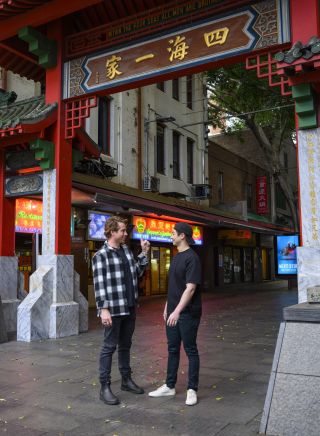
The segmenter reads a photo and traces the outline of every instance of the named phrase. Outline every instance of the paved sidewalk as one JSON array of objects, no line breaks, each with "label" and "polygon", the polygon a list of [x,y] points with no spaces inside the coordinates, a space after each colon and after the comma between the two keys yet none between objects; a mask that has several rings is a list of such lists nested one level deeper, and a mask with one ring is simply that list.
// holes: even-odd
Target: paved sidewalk
[{"label": "paved sidewalk", "polygon": [[[0,345],[0,434],[19,436],[58,435],[116,435],[120,436],[185,435],[249,436],[257,434],[267,388],[279,323],[282,318],[282,308],[297,303],[297,292],[281,289],[282,284],[270,283],[263,286],[251,285],[247,290],[234,288],[225,293],[204,295],[204,312],[199,333],[199,346],[201,361],[199,404],[193,407],[185,406],[187,367],[183,350],[175,398],[152,399],[146,395],[134,395],[120,390],[120,377],[115,363],[113,373],[113,389],[123,402],[118,406],[106,406],[98,399],[97,358],[102,337],[102,331],[95,317],[91,318],[91,329],[88,333],[74,337],[36,342],[30,344],[13,342]],[[158,297],[141,299],[133,347],[132,362],[134,379],[149,391],[164,382],[166,366],[166,342],[161,315],[165,299]]]}]

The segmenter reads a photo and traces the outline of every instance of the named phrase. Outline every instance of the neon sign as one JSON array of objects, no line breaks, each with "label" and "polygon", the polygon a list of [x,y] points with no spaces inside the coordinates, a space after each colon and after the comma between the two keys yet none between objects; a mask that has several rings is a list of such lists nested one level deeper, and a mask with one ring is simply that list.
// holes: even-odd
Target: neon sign
[{"label": "neon sign", "polygon": [[23,198],[18,198],[20,199],[16,199],[16,209],[15,230],[16,232],[25,233],[42,233],[42,201],[35,200]]},{"label": "neon sign", "polygon": [[[174,227],[176,223],[168,221],[138,216],[133,216],[133,222],[134,226],[132,234],[132,239],[144,239],[157,242],[166,242],[171,243],[172,241],[171,235]],[[201,227],[197,226],[192,226],[193,232],[193,238],[195,242],[195,245],[203,245],[203,231]]]}]

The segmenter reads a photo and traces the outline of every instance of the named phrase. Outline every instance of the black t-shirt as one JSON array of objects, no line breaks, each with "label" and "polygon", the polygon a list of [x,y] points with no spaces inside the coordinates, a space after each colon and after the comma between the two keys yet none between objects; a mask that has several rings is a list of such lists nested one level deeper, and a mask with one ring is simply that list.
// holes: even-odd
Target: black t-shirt
[{"label": "black t-shirt", "polygon": [[121,246],[117,251],[118,255],[121,257],[124,273],[125,286],[127,299],[128,307],[132,307],[136,305],[135,299],[133,282],[132,275],[129,262],[124,250]]},{"label": "black t-shirt", "polygon": [[[201,283],[201,265],[199,256],[190,248],[175,255],[171,263],[169,271],[168,296],[167,301],[167,310],[168,316],[173,312],[180,301],[182,295],[186,288],[187,283],[192,283],[198,285]],[[197,286],[191,301],[185,308],[182,313],[185,312],[189,312],[194,316],[201,316],[201,296],[199,286]]]}]

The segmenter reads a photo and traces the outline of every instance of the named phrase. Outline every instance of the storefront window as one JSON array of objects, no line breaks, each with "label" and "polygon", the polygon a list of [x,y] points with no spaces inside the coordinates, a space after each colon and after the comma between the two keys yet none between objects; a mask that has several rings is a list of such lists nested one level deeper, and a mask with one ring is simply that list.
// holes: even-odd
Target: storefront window
[{"label": "storefront window", "polygon": [[250,282],[252,281],[253,271],[253,264],[252,249],[250,248],[244,248],[244,281],[246,282]]},{"label": "storefront window", "polygon": [[233,267],[232,248],[230,247],[225,247],[224,250],[224,263],[223,261],[224,269],[224,283],[227,284],[232,283],[233,281]]}]

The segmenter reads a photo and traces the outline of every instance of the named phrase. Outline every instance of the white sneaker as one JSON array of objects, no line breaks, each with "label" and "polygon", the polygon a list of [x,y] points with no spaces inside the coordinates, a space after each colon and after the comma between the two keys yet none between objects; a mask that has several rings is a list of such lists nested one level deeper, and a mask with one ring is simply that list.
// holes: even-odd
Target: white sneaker
[{"label": "white sneaker", "polygon": [[185,404],[191,406],[197,404],[197,393],[196,391],[192,389],[188,389],[187,392],[187,396]]},{"label": "white sneaker", "polygon": [[148,393],[150,394],[147,394],[151,397],[157,397],[170,396],[174,396],[176,393],[175,388],[170,388],[165,384],[163,385],[154,391]]}]

